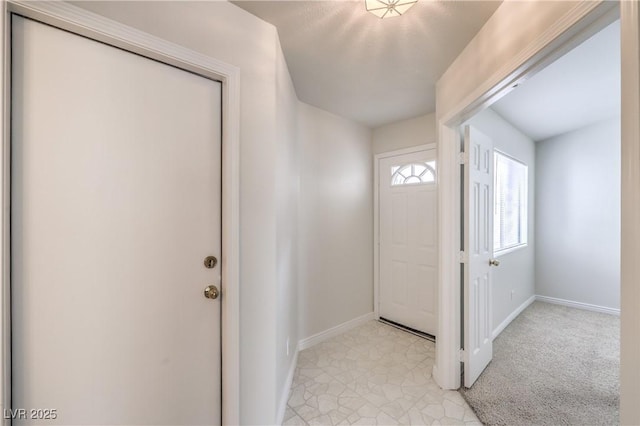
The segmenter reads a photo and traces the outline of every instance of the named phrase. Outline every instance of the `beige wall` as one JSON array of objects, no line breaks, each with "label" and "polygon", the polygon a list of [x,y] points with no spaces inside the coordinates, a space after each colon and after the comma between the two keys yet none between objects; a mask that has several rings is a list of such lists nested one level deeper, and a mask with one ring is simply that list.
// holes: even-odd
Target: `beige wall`
[{"label": "beige wall", "polygon": [[303,339],[373,311],[373,263],[372,164],[371,131],[363,126],[303,103],[299,103],[300,183],[300,305],[300,338]]},{"label": "beige wall", "polygon": [[422,116],[389,124],[374,129],[372,134],[373,154],[377,154],[425,144],[436,143],[436,130],[435,113],[431,113]]}]

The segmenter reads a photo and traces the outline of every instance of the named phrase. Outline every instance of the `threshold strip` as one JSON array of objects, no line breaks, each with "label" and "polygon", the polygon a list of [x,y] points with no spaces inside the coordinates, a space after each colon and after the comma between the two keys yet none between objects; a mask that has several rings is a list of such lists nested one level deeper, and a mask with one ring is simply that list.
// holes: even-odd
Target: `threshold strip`
[{"label": "threshold strip", "polygon": [[382,317],[380,317],[378,321],[401,330],[407,332],[435,343],[436,341],[436,337],[427,333],[411,328],[395,322]]}]

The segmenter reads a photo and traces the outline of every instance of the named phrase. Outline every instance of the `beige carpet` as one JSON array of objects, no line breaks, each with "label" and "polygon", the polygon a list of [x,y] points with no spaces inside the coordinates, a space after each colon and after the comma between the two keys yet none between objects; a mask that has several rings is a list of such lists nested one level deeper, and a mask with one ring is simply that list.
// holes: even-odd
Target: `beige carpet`
[{"label": "beige carpet", "polygon": [[461,389],[462,394],[482,422],[487,425],[614,425],[619,423],[619,317],[539,302],[534,302],[500,334],[493,344],[493,360],[471,389]]}]

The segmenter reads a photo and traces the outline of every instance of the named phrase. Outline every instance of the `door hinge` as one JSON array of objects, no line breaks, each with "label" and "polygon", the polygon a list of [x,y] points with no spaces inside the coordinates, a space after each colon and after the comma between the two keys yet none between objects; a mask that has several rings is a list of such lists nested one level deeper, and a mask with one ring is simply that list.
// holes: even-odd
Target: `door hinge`
[{"label": "door hinge", "polygon": [[461,152],[459,153],[458,154],[458,160],[459,164],[463,165],[468,164],[469,157],[467,153],[465,152]]},{"label": "door hinge", "polygon": [[465,353],[464,349],[460,349],[459,352],[459,361],[461,362],[465,362],[465,358],[464,357]]},{"label": "door hinge", "polygon": [[459,262],[462,263],[467,263],[467,256],[465,252],[464,251],[460,251],[459,254]]}]

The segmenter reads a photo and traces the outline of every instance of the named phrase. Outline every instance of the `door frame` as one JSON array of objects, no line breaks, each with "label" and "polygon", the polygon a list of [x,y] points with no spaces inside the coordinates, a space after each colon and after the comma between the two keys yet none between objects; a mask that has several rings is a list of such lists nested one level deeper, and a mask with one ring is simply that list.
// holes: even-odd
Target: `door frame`
[{"label": "door frame", "polygon": [[[0,34],[2,38],[2,64],[0,71],[2,98],[2,160],[0,164],[0,174],[2,181],[2,194],[0,263],[2,267],[2,289],[0,293],[1,327],[0,375],[2,382],[0,388],[1,409],[11,409],[11,323],[10,300],[10,130],[11,99],[10,91],[11,75],[11,14],[16,14],[185,70],[222,83],[222,245],[221,268],[223,297],[221,301],[222,409],[222,424],[240,424],[239,363],[240,358],[239,333],[239,155],[240,91],[240,70],[236,67],[64,2],[45,2],[37,4],[18,0],[0,2]],[[9,424],[10,420],[3,420],[3,424]]]},{"label": "door frame", "polygon": [[[375,154],[374,157],[374,201],[373,205],[374,215],[374,268],[374,318],[380,319],[379,310],[379,305],[380,301],[379,292],[379,270],[380,264],[379,241],[380,237],[379,216],[379,209],[380,205],[379,198],[379,166],[380,160],[391,157],[419,152],[423,151],[436,150],[436,162],[437,160],[437,147],[436,143],[427,143],[429,144],[418,145],[413,147]],[[437,177],[435,182],[438,182]]]},{"label": "door frame", "polygon": [[[438,111],[437,117],[439,177],[440,258],[439,267],[439,314],[438,335],[439,343],[436,347],[436,362],[433,368],[433,377],[443,389],[458,389],[461,384],[461,333],[462,327],[461,278],[461,209],[460,146],[461,136],[460,125],[522,83],[542,69],[604,27],[606,22],[612,22],[619,13],[620,9],[617,2],[597,1],[579,2],[547,30],[537,35],[515,56],[497,71],[464,95],[461,102],[443,111]],[[623,198],[628,197],[635,202],[634,208],[640,211],[640,198],[634,194],[630,183],[628,188],[623,188]],[[640,169],[640,158],[634,157],[630,169]],[[633,7],[622,1],[622,17]],[[635,29],[634,36],[639,35],[637,19],[627,24]],[[623,146],[636,144],[637,140],[623,137]],[[636,38],[628,43],[636,48],[636,59],[639,42]],[[621,287],[633,286],[634,280],[629,278]],[[635,283],[640,281],[640,270],[635,270]],[[623,221],[623,227],[631,225]],[[623,76],[626,67],[623,62]],[[623,219],[625,214],[623,200]],[[627,249],[623,243],[623,252]]]},{"label": "door frame", "polygon": [[459,160],[460,124],[507,93],[513,86],[525,80],[598,30],[612,15],[619,15],[621,22],[621,39],[622,111],[621,115],[622,153],[621,194],[622,198],[621,287],[620,424],[638,424],[640,420],[640,407],[637,403],[640,392],[640,343],[640,312],[637,308],[640,303],[640,266],[637,261],[637,255],[640,250],[640,192],[637,187],[640,182],[640,123],[637,118],[640,113],[640,5],[635,1],[608,2],[604,1],[581,1],[546,31],[536,36],[527,47],[497,72],[467,93],[459,104],[439,114],[437,126],[439,136],[440,194],[440,292],[440,344],[436,346],[436,364],[432,374],[440,386],[446,389],[459,389],[461,368],[459,360],[460,338],[460,277],[459,264],[460,218],[459,193],[460,189]]}]

